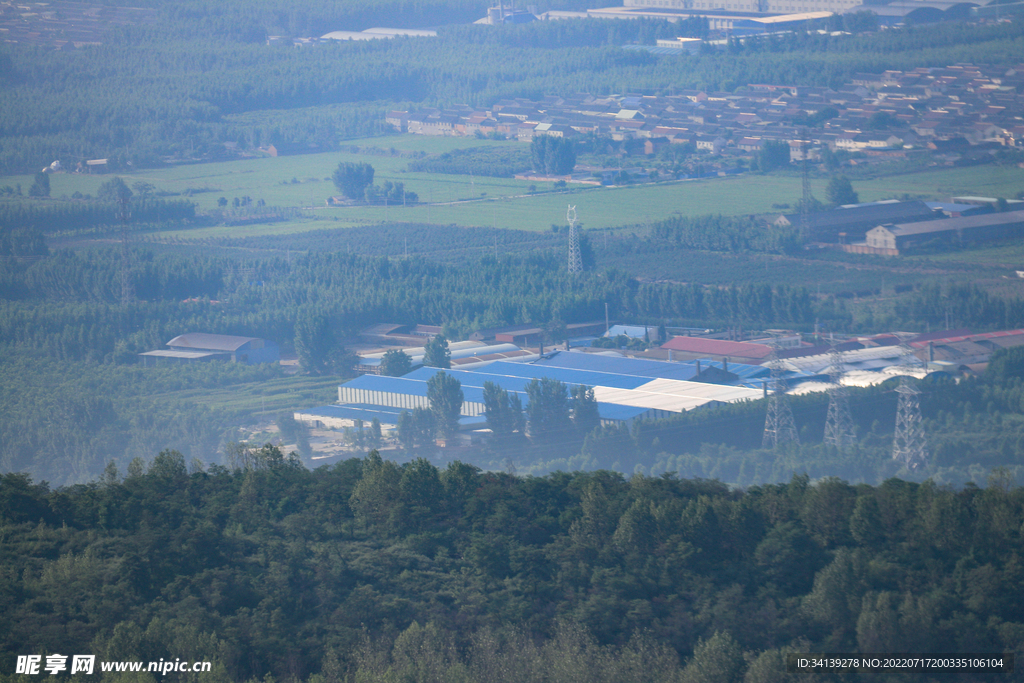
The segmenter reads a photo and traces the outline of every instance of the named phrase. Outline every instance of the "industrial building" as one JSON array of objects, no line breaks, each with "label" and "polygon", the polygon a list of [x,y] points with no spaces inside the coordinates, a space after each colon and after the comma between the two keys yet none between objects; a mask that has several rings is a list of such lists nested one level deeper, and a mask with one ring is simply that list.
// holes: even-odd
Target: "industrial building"
[{"label": "industrial building", "polygon": [[[402,412],[429,407],[428,380],[441,371],[459,380],[464,397],[459,429],[467,431],[486,429],[484,384],[489,381],[519,398],[524,408],[528,406],[527,386],[532,380],[554,379],[570,388],[582,385],[593,388],[600,418],[604,424],[664,418],[704,407],[764,398],[773,371],[767,365],[730,361],[740,347],[757,347],[757,353],[771,353],[767,345],[676,336],[682,343],[713,342],[711,353],[701,358],[672,362],[625,357],[615,352],[553,351],[526,363],[500,360],[467,368],[443,369],[423,366],[399,378],[365,375],[339,386],[339,404],[295,412],[295,418],[310,424],[332,428],[351,426],[358,419],[365,424],[376,418],[384,425],[395,426]],[[1024,330],[973,334],[968,330],[951,330],[914,336],[902,347],[898,335],[887,334],[850,340],[840,345],[845,386],[871,386],[904,374],[920,377],[936,372],[958,375],[983,369],[976,363],[986,363],[994,351],[1024,344]],[[827,346],[807,346],[785,350],[776,370],[795,394],[827,391],[831,387],[829,375],[833,360]],[[916,358],[906,361],[907,345]]]},{"label": "industrial building", "polygon": [[764,363],[770,355],[772,349],[768,345],[755,343],[682,336],[678,336],[661,345],[661,349],[668,350],[674,360],[693,360],[701,358],[720,358],[729,361],[735,360],[739,362],[754,364]]},{"label": "industrial building", "polygon": [[398,28],[375,27],[361,31],[333,31],[321,36],[319,40],[364,41],[390,39],[398,37],[436,37],[437,33],[433,30]]},{"label": "industrial building", "polygon": [[[588,386],[594,389],[600,417],[606,423],[662,418],[704,406],[762,398],[766,369],[753,366],[732,365],[733,375],[722,368],[724,364],[711,362],[670,363],[569,352],[554,352],[533,363],[498,361],[468,369],[444,369],[421,367],[399,378],[365,375],[339,386],[339,404],[295,412],[295,419],[324,426],[356,419],[368,421],[376,417],[383,424],[395,424],[400,412],[429,407],[426,384],[434,374],[444,371],[460,381],[464,397],[460,425],[462,429],[480,428],[484,419],[483,384],[492,382],[507,391],[518,395],[524,407],[529,403],[525,386],[535,379],[555,379],[569,386]],[[720,384],[692,380],[704,378],[728,380]]]},{"label": "industrial building", "polygon": [[1020,235],[1024,232],[1024,211],[1000,212],[920,222],[880,225],[867,232],[865,246],[873,253],[884,255],[897,255],[909,248],[933,241],[957,244],[991,240]]},{"label": "industrial building", "polygon": [[[609,19],[635,19],[640,18],[664,20],[675,22],[693,17],[699,17],[706,20],[711,31],[732,31],[739,25],[745,26],[744,35],[780,30],[788,30],[805,25],[809,22],[826,18],[834,12],[841,12],[841,9],[758,9],[758,4],[764,4],[765,0],[748,0],[724,3],[713,0],[649,0],[640,6],[606,7],[587,10],[587,17]],[[778,7],[802,7],[806,5],[845,4],[851,0],[798,0],[799,4],[782,5]],[[650,7],[659,1],[686,4],[686,8]],[[767,23],[757,23],[764,19],[774,19]],[[770,4],[776,0],[766,0]]]},{"label": "industrial building", "polygon": [[247,364],[275,363],[280,360],[279,346],[272,341],[257,338],[201,333],[189,333],[178,336],[166,343],[167,349],[155,350],[139,354],[144,366],[151,366],[162,362],[178,364],[217,360]]},{"label": "industrial building", "polygon": [[731,0],[724,2],[717,0],[624,0],[623,5],[625,9],[646,9],[658,11],[666,11],[723,9],[747,12],[780,14],[814,12],[841,13],[845,10],[860,4],[859,0]]},{"label": "industrial building", "polygon": [[[540,356],[536,353],[523,349],[511,343],[487,344],[477,341],[468,340],[449,344],[450,360],[452,367],[459,367],[480,364],[486,364],[500,360],[523,362],[535,360]],[[364,373],[377,373],[386,350],[361,355],[357,370]],[[397,348],[409,356],[413,366],[422,365],[426,353],[425,346]]]},{"label": "industrial building", "polygon": [[835,243],[864,240],[867,231],[881,224],[896,223],[923,222],[943,217],[943,213],[918,200],[912,201],[887,200],[842,207],[832,210],[803,214],[799,213],[780,215],[772,223],[778,227],[794,227],[804,232],[808,240],[816,242]]}]

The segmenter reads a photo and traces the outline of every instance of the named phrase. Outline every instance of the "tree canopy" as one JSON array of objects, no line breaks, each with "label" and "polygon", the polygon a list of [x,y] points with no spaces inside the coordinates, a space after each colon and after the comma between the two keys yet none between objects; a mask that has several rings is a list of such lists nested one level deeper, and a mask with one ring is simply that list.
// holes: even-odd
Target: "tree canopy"
[{"label": "tree canopy", "polygon": [[375,172],[373,167],[368,163],[341,162],[333,173],[332,179],[338,190],[347,198],[356,200],[364,199],[367,188],[372,186]]},{"label": "tree canopy", "polygon": [[435,335],[425,346],[424,365],[431,367],[443,368],[445,369],[450,368],[451,353],[449,349],[448,340],[442,335]]},{"label": "tree canopy", "polygon": [[442,372],[438,372],[427,381],[427,394],[439,436],[444,439],[450,439],[456,434],[464,397],[460,382],[449,374]]},{"label": "tree canopy", "polygon": [[485,381],[483,387],[483,398],[487,423],[493,434],[495,445],[498,449],[504,449],[525,436],[525,417],[519,395],[515,393],[510,393],[493,382]]},{"label": "tree canopy", "polygon": [[550,135],[539,135],[534,137],[531,143],[531,154],[534,170],[540,173],[545,173],[555,175],[566,175],[571,173],[576,164],[576,152],[574,142],[568,138],[557,137]]},{"label": "tree canopy", "polygon": [[400,349],[390,349],[384,353],[381,361],[380,368],[381,374],[388,376],[397,377],[407,374],[412,369],[412,361],[409,355]]},{"label": "tree canopy", "polygon": [[853,189],[852,184],[846,176],[842,175],[837,175],[831,177],[826,188],[826,200],[830,206],[837,206],[849,204],[855,204],[859,202],[858,194]]},{"label": "tree canopy", "polygon": [[[0,515],[7,552],[0,553],[0,585],[5,617],[0,624],[0,654],[7,662],[24,653],[95,652],[99,660],[212,661],[215,670],[199,677],[223,682],[290,678],[306,683],[353,680],[457,680],[540,683],[565,680],[665,683],[786,680],[785,655],[790,652],[1014,652],[1019,646],[1024,602],[1019,590],[1024,490],[1001,481],[958,489],[891,479],[875,487],[796,475],[785,483],[734,489],[712,480],[575,471],[525,478],[454,462],[439,468],[422,457],[399,463],[374,453],[310,471],[274,446],[239,446],[233,466],[205,465],[171,450],[85,485],[53,489],[22,474],[0,474]],[[894,682],[921,680],[917,671],[886,674]]]},{"label": "tree canopy", "polygon": [[772,140],[763,140],[762,144],[758,157],[758,166],[761,171],[768,172],[789,166],[790,162],[790,147],[788,143],[784,141]]}]

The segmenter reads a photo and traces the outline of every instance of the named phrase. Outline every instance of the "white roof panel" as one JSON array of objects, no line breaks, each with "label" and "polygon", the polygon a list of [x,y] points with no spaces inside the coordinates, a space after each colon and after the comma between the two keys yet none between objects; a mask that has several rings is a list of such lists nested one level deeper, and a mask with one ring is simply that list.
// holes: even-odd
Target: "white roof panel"
[{"label": "white roof panel", "polygon": [[637,391],[666,394],[676,396],[700,399],[707,401],[731,402],[760,399],[763,395],[763,391],[737,386],[732,386],[668,379],[656,379],[636,388]]},{"label": "white roof panel", "polygon": [[594,388],[595,399],[599,402],[611,403],[659,410],[678,413],[687,411],[712,402],[708,399],[653,393],[634,390],[598,386]]}]

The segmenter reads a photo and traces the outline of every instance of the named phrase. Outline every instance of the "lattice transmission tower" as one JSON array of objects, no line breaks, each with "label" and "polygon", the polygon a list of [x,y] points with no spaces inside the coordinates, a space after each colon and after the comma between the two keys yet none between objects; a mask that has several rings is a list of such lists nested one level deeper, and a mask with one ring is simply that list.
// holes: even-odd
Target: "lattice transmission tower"
[{"label": "lattice transmission tower", "polygon": [[568,271],[570,275],[574,275],[582,273],[583,269],[579,241],[579,237],[576,225],[577,221],[577,217],[575,207],[570,205],[567,211],[567,219],[570,227],[569,234]]},{"label": "lattice transmission tower", "polygon": [[[926,464],[928,457],[926,435],[924,431],[919,399],[920,391],[909,376],[905,374],[900,377],[900,383],[896,390],[899,395],[897,408],[893,450],[893,459],[899,462],[909,469],[913,470]],[[908,369],[917,362],[912,349],[904,339],[901,344],[902,350],[900,368]]]},{"label": "lattice transmission tower", "polygon": [[784,377],[785,367],[779,356],[780,342],[777,336],[772,338],[771,345],[771,353],[768,364],[770,371],[768,406],[762,444],[764,448],[775,448],[779,445],[788,442],[793,442],[799,444],[799,438],[796,430],[792,412],[787,399],[786,392],[788,387]]},{"label": "lattice transmission tower", "polygon": [[853,421],[850,413],[846,388],[842,383],[842,378],[845,372],[842,354],[834,344],[830,351],[830,363],[829,374],[830,378],[829,397],[829,403],[825,427],[824,442],[841,450],[856,441]]}]

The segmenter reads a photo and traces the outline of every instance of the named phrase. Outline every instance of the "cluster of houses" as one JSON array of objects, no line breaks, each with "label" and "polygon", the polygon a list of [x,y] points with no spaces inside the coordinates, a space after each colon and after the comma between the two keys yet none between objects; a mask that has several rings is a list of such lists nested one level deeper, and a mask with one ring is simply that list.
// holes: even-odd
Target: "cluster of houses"
[{"label": "cluster of houses", "polygon": [[838,88],[752,84],[733,93],[683,90],[671,95],[550,96],[540,100],[502,100],[485,109],[461,105],[445,109],[388,112],[386,121],[398,131],[414,134],[445,136],[496,136],[530,142],[536,135],[570,137],[593,134],[619,140],[642,139],[645,144],[634,148],[641,153],[654,154],[670,144],[689,144],[714,155],[748,155],[757,153],[768,139],[789,143],[794,161],[806,153],[815,157],[823,147],[879,157],[904,157],[909,149],[926,149],[950,162],[965,155],[990,153],[994,148],[1018,146],[1024,137],[1024,66],[982,66],[962,65],[856,75],[850,83]]}]

